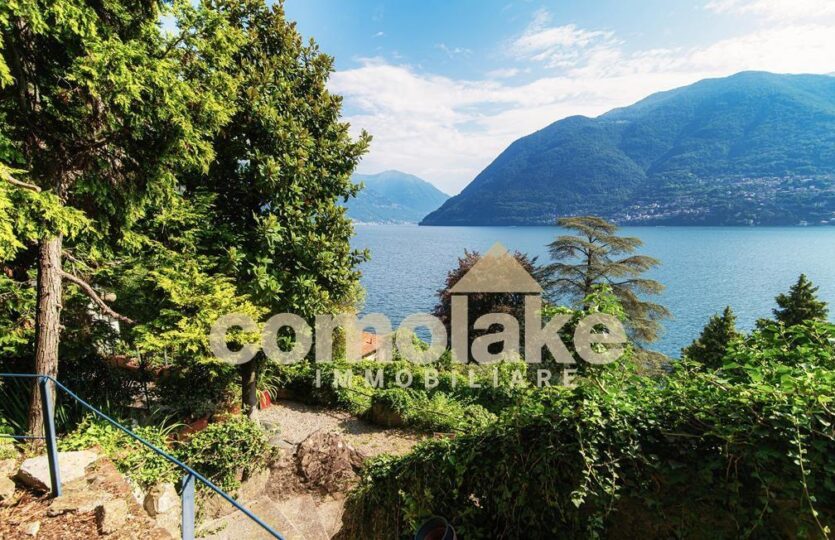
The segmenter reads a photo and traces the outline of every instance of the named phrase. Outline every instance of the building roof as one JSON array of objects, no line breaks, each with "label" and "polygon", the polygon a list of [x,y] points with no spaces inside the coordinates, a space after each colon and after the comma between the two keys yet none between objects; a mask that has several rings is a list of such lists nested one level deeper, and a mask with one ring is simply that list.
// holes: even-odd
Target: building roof
[{"label": "building roof", "polygon": [[365,358],[370,355],[375,354],[379,346],[379,342],[377,334],[366,332],[362,332],[361,354],[361,358]]}]

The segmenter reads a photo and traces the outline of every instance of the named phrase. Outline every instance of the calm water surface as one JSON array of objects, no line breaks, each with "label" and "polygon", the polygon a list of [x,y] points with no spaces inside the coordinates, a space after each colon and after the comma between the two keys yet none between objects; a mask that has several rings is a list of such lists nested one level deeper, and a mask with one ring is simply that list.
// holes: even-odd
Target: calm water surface
[{"label": "calm water surface", "polygon": [[[644,243],[641,253],[660,259],[663,264],[649,274],[667,287],[658,300],[672,311],[675,319],[665,322],[665,334],[653,348],[674,356],[698,334],[709,316],[731,304],[738,317],[740,327],[750,329],[757,318],[770,316],[776,294],[785,290],[804,272],[820,287],[820,297],[835,306],[835,228],[624,227],[621,234],[641,237]],[[398,324],[407,314],[431,311],[436,302],[436,291],[443,286],[446,275],[466,249],[484,252],[495,242],[540,258],[539,263],[548,261],[546,244],[562,231],[555,227],[420,227],[415,225],[357,225],[353,246],[371,250],[371,260],[362,265],[362,283],[366,290],[365,312],[382,312]]]}]

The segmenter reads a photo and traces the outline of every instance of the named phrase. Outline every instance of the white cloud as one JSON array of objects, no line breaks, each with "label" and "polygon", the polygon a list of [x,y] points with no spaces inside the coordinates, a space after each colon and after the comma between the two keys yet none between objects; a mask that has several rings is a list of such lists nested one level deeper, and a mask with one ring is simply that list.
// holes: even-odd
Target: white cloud
[{"label": "white cloud", "polygon": [[651,93],[688,84],[707,77],[725,76],[743,70],[763,70],[786,73],[835,73],[835,49],[831,41],[835,24],[798,22],[785,25],[767,25],[748,33],[694,48],[672,47],[626,52],[612,33],[581,29],[572,25],[548,28],[547,13],[541,12],[527,30],[514,41],[513,55],[524,52],[531,61],[557,67],[539,79],[525,84],[512,84],[505,78],[515,76],[522,67],[493,71],[484,80],[459,80],[422,72],[409,65],[389,63],[380,59],[363,59],[359,67],[334,73],[330,86],[333,91],[344,96],[353,130],[366,129],[374,136],[370,153],[360,165],[363,173],[395,168],[426,178],[451,194],[457,192],[514,140],[571,114],[594,116],[612,108],[627,105]]},{"label": "white cloud", "polygon": [[379,31],[372,35],[374,36],[371,37],[377,38],[385,36],[385,34],[383,31]]},{"label": "white cloud", "polygon": [[501,69],[497,69],[487,72],[486,76],[491,79],[503,79],[512,78],[518,75],[524,71],[518,68],[503,68]]},{"label": "white cloud", "polygon": [[436,44],[436,48],[440,49],[442,51],[450,58],[461,55],[468,55],[473,52],[469,49],[461,47],[450,47],[443,43],[438,43],[440,44]]},{"label": "white cloud", "polygon": [[705,8],[719,14],[730,13],[759,16],[772,21],[819,21],[824,18],[830,18],[835,17],[835,3],[831,0],[712,0],[706,4]]},{"label": "white cloud", "polygon": [[614,33],[606,31],[591,31],[582,29],[573,24],[554,27],[546,27],[535,23],[521,36],[512,43],[511,51],[519,58],[542,62],[551,67],[566,68],[575,66],[585,61],[588,57],[601,51],[613,50],[618,44],[614,39]]},{"label": "white cloud", "polygon": [[612,31],[591,30],[583,29],[573,24],[550,26],[551,16],[547,10],[541,9],[535,13],[532,21],[523,33],[511,42],[509,52],[518,59],[544,63],[550,68],[570,68],[584,63],[592,56],[599,54],[607,54],[617,48],[619,44]]}]

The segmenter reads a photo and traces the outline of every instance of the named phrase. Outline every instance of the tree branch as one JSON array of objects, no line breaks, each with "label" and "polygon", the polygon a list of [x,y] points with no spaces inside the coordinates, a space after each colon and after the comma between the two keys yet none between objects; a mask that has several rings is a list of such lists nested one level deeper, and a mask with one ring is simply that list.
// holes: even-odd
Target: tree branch
[{"label": "tree branch", "polygon": [[118,313],[108,306],[87,282],[72,274],[62,270],[61,272],[62,277],[75,284],[99,307],[104,314],[112,318],[131,325],[137,324],[135,321]]},{"label": "tree branch", "polygon": [[42,191],[40,187],[36,185],[21,181],[14,178],[9,174],[2,174],[2,178],[7,182],[18,187],[31,190],[36,192],[40,192]]}]

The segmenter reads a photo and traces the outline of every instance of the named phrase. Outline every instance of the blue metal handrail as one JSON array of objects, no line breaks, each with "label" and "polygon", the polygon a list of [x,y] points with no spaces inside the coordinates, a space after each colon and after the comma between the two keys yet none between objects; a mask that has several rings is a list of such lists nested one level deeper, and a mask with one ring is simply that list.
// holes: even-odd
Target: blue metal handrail
[{"label": "blue metal handrail", "polygon": [[57,440],[54,424],[54,411],[50,397],[51,389],[47,383],[51,381],[54,385],[92,413],[126,434],[187,473],[182,482],[182,539],[187,540],[194,540],[195,524],[194,499],[195,478],[253,521],[274,538],[284,540],[283,536],[274,530],[262,520],[202,475],[176,458],[137,435],[85,401],[54,378],[48,375],[36,374],[0,373],[0,378],[37,379],[40,386],[42,403],[44,412],[44,437],[11,436],[17,439],[44,439],[46,442],[53,496],[61,496],[60,470],[58,464]]}]

